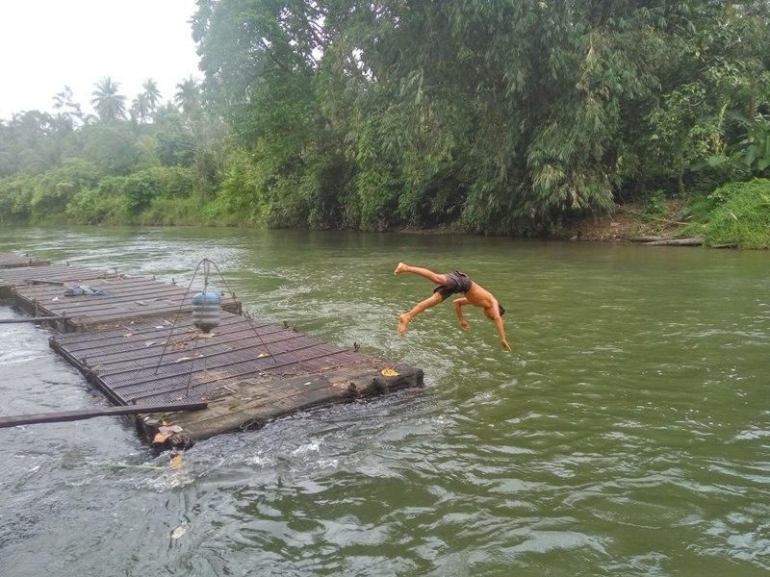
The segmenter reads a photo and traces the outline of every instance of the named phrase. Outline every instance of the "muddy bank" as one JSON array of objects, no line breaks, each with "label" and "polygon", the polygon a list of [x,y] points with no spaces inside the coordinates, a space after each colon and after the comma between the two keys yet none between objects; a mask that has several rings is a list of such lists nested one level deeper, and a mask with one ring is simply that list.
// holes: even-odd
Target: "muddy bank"
[{"label": "muddy bank", "polygon": [[570,224],[555,232],[554,237],[576,241],[604,241],[621,242],[621,241],[693,246],[702,244],[702,239],[680,238],[682,231],[687,224],[681,214],[685,204],[681,201],[672,201],[667,204],[664,213],[653,215],[644,212],[643,207],[638,204],[618,205],[611,215],[592,216]]}]

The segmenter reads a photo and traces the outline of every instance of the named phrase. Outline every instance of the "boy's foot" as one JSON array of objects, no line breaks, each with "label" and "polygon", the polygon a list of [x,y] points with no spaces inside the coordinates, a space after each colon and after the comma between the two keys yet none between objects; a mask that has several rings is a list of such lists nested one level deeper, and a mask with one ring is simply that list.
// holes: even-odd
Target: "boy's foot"
[{"label": "boy's foot", "polygon": [[406,314],[404,314],[399,317],[399,323],[397,331],[402,336],[406,335],[408,324],[409,324],[409,320]]},{"label": "boy's foot", "polygon": [[394,274],[400,274],[406,272],[407,272],[407,267],[404,263],[400,262],[394,271]]}]

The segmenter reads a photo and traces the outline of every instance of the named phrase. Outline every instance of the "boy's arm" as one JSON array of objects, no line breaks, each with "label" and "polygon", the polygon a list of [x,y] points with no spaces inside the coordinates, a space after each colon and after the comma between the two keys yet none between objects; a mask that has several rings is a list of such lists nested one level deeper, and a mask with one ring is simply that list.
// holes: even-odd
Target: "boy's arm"
[{"label": "boy's arm", "polygon": [[466,331],[469,327],[469,323],[463,315],[461,307],[469,303],[468,299],[464,297],[460,298],[456,299],[453,302],[455,312],[460,322],[461,327]]},{"label": "boy's arm", "polygon": [[513,351],[507,340],[504,326],[504,322],[500,314],[496,315],[494,320],[503,348],[510,352]]}]

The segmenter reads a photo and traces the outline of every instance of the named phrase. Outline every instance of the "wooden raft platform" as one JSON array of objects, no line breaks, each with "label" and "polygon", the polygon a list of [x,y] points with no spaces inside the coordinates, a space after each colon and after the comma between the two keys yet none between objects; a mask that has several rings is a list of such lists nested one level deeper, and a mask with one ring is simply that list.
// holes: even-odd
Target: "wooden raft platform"
[{"label": "wooden raft platform", "polygon": [[[88,330],[102,325],[143,318],[192,312],[192,295],[181,287],[146,278],[120,276],[93,279],[86,281],[67,283],[49,282],[44,284],[39,282],[14,287],[17,307],[34,316],[56,316],[67,317],[63,327],[57,326],[58,330],[65,332]],[[222,309],[237,314],[241,313],[241,304],[232,296],[222,295]],[[68,291],[86,288],[89,294],[68,296]]]},{"label": "wooden raft platform", "polygon": [[[51,347],[83,373],[115,405],[136,407],[180,403],[208,402],[205,410],[138,416],[135,421],[141,435],[158,448],[185,447],[197,440],[228,432],[256,428],[280,416],[318,406],[339,403],[422,385],[423,371],[404,365],[394,366],[358,351],[358,345],[345,348],[324,342],[287,326],[278,326],[241,316],[241,303],[232,296],[223,296],[219,324],[208,334],[193,326],[191,296],[185,289],[153,280],[57,265],[34,267],[42,274],[8,275],[0,269],[0,286],[9,286],[15,305],[31,315],[61,319],[49,324],[60,333],[49,338]],[[90,293],[67,297],[65,292],[72,287],[86,287]]]},{"label": "wooden raft platform", "polygon": [[60,286],[89,282],[93,280],[120,276],[116,273],[112,274],[103,271],[68,265],[50,265],[42,264],[35,266],[13,267],[0,268],[0,299],[6,300],[13,297],[13,288],[19,286],[41,284],[46,284]]}]

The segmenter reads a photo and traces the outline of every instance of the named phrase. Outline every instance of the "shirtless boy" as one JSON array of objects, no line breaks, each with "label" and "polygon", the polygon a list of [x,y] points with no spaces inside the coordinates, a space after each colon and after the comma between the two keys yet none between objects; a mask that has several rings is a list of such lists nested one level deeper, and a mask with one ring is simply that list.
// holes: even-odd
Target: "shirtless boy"
[{"label": "shirtless boy", "polygon": [[473,281],[464,273],[457,271],[445,274],[438,274],[428,269],[399,263],[393,274],[413,273],[421,276],[438,285],[434,290],[433,295],[417,304],[413,309],[399,317],[398,331],[402,336],[406,334],[409,323],[418,315],[428,309],[439,304],[451,295],[463,292],[464,296],[453,300],[454,309],[463,330],[468,330],[469,324],[462,312],[462,306],[469,304],[483,308],[485,316],[495,323],[503,348],[511,352],[511,348],[506,337],[503,318],[505,310],[491,293]]}]

